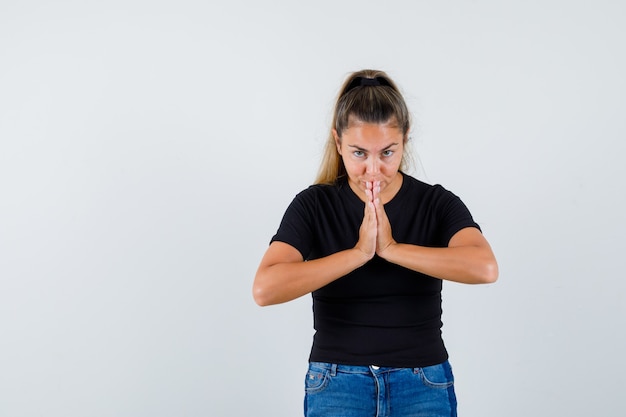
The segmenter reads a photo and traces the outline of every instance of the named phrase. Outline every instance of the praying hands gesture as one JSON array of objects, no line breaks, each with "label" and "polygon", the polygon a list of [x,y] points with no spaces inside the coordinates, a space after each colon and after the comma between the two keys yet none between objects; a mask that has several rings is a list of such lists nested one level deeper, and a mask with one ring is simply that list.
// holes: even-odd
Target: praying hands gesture
[{"label": "praying hands gesture", "polygon": [[385,211],[379,195],[380,191],[380,182],[366,182],[366,186],[365,193],[366,197],[363,222],[360,227],[359,234],[359,240],[355,247],[360,250],[370,259],[376,254],[383,258],[384,252],[392,245],[397,244],[393,238],[390,223]]},{"label": "praying hands gesture", "polygon": [[396,242],[393,237],[390,223],[380,196],[380,182],[365,182],[365,201],[364,216],[359,231],[359,240],[353,248],[334,253],[322,258],[305,261],[299,251],[288,243],[273,241],[262,260],[256,275],[253,288],[255,299],[260,305],[277,304],[291,300],[316,290],[362,266],[373,258],[376,254],[387,261],[429,276],[452,281],[467,283],[486,283],[495,281],[497,274],[497,265],[491,249],[479,230],[473,227],[468,227],[458,231],[450,240],[447,248],[436,248]]}]

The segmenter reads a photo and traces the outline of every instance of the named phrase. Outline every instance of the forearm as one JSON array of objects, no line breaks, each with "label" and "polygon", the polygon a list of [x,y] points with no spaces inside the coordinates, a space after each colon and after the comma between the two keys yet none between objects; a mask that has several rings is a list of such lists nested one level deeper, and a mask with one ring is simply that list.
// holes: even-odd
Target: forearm
[{"label": "forearm", "polygon": [[368,260],[367,255],[357,248],[338,252],[323,258],[307,261],[282,262],[264,265],[263,261],[256,275],[253,287],[254,300],[259,304],[263,306],[287,302],[314,291],[347,274],[365,264]]},{"label": "forearm", "polygon": [[494,256],[489,247],[481,246],[465,246],[438,248],[426,247],[408,244],[394,243],[386,248],[380,256],[388,261],[418,272],[440,279],[470,284],[490,283],[496,281],[498,274],[498,267]]}]

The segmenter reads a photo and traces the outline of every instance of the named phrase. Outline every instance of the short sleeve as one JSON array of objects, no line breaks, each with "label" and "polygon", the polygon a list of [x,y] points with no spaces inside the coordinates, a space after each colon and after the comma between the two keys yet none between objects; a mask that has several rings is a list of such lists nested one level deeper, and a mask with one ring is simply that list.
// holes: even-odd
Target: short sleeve
[{"label": "short sleeve", "polygon": [[276,233],[272,238],[270,242],[278,241],[286,243],[297,249],[306,261],[310,253],[314,236],[314,228],[315,198],[313,194],[313,189],[309,188],[296,196],[288,207],[282,219],[279,227]]},{"label": "short sleeve", "polygon": [[459,231],[467,227],[474,227],[481,231],[480,227],[474,220],[467,206],[462,202],[460,198],[451,192],[441,187],[443,195],[440,201],[439,216],[440,231],[443,242],[447,245],[452,237]]}]

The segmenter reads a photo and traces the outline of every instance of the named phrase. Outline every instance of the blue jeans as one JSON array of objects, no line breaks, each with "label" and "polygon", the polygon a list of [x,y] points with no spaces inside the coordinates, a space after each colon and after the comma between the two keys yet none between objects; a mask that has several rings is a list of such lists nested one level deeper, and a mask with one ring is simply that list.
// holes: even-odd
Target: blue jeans
[{"label": "blue jeans", "polygon": [[314,362],[310,363],[305,382],[305,394],[304,407],[305,417],[381,417],[385,416],[420,417],[457,417],[457,405],[454,391],[452,369],[447,361],[441,364],[422,368],[395,368],[371,366],[353,366]]}]

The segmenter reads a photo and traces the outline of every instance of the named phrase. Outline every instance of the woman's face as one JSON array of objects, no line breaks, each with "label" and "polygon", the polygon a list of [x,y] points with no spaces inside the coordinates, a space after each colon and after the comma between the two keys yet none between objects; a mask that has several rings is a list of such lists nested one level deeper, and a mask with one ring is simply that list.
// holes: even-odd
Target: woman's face
[{"label": "woman's face", "polygon": [[399,171],[404,149],[404,136],[402,132],[393,121],[380,124],[362,122],[358,120],[350,123],[349,127],[343,131],[341,138],[333,129],[337,149],[343,160],[348,176],[350,186],[359,197],[365,201],[366,182],[380,182],[380,196],[383,203],[388,202],[398,191],[402,182],[402,177]]}]

